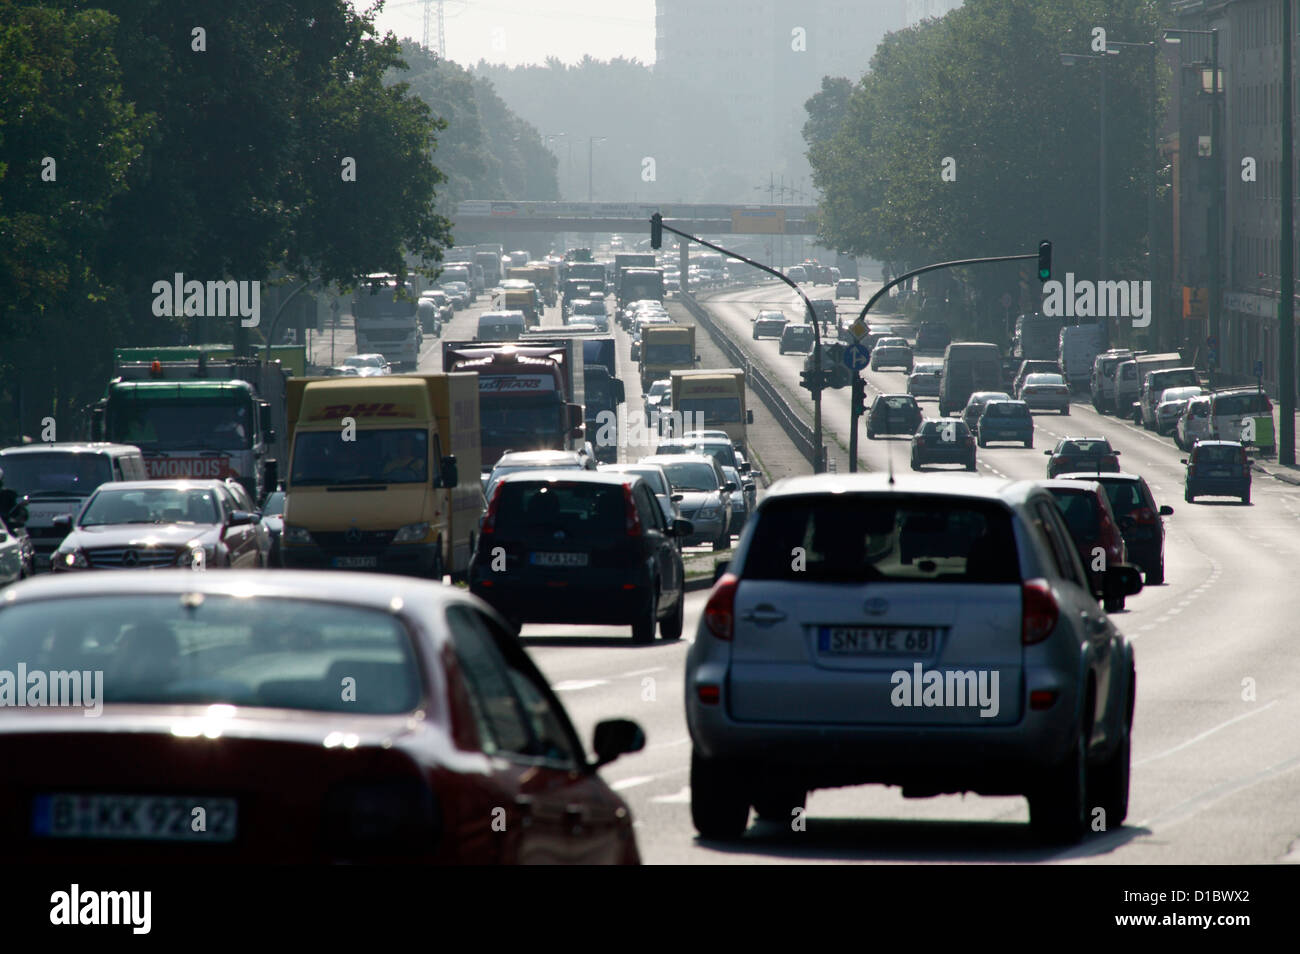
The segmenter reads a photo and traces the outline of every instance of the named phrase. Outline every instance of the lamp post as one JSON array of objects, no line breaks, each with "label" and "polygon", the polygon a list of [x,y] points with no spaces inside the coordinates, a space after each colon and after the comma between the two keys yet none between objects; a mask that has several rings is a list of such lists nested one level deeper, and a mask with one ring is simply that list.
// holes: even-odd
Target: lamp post
[{"label": "lamp post", "polygon": [[1107,269],[1107,200],[1106,177],[1107,160],[1106,149],[1107,72],[1106,65],[1108,56],[1118,55],[1118,51],[1107,48],[1104,52],[1093,54],[1060,53],[1060,62],[1065,66],[1073,66],[1080,63],[1098,63],[1100,70],[1099,116],[1098,249],[1098,280],[1104,280]]},{"label": "lamp post", "polygon": [[[1201,75],[1201,92],[1211,97],[1211,129],[1209,158],[1211,163],[1212,198],[1208,215],[1209,302],[1208,307],[1208,336],[1215,342],[1216,366],[1221,360],[1223,343],[1220,337],[1220,313],[1222,305],[1221,267],[1222,253],[1222,216],[1225,174],[1222,163],[1221,133],[1225,100],[1218,54],[1218,30],[1167,29],[1162,32],[1165,43],[1178,45],[1188,36],[1202,36],[1210,39],[1210,54],[1208,64],[1187,64],[1193,68],[1199,68]],[[1216,367],[1209,367],[1210,379],[1213,385]]]},{"label": "lamp post", "polygon": [[587,137],[589,142],[589,194],[588,203],[594,202],[593,195],[593,146],[596,141],[602,142],[607,141],[607,137]]}]

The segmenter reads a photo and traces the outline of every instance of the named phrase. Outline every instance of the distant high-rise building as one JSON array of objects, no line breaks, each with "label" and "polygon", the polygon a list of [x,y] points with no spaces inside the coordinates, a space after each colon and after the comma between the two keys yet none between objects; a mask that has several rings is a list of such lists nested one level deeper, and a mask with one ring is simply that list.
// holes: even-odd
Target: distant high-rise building
[{"label": "distant high-rise building", "polygon": [[937,17],[941,17],[962,5],[963,0],[905,0],[905,26],[913,26],[925,19]]},{"label": "distant high-rise building", "polygon": [[790,178],[807,174],[802,127],[807,118],[803,103],[820,89],[822,76],[844,76],[855,82],[867,69],[875,48],[886,33],[903,28],[906,0],[656,0],[656,71],[695,87],[745,132],[745,150],[756,158],[756,167],[788,171]]}]

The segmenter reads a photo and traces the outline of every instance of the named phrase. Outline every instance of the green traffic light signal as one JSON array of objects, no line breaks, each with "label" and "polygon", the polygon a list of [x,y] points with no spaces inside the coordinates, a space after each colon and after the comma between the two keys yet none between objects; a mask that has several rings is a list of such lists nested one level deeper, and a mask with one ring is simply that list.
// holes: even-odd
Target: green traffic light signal
[{"label": "green traffic light signal", "polygon": [[1051,279],[1052,253],[1052,244],[1049,240],[1044,240],[1039,243],[1038,258],[1038,275],[1039,281],[1044,283]]},{"label": "green traffic light signal", "polygon": [[662,214],[657,212],[651,216],[651,244],[652,248],[657,250],[661,248],[662,244]]}]

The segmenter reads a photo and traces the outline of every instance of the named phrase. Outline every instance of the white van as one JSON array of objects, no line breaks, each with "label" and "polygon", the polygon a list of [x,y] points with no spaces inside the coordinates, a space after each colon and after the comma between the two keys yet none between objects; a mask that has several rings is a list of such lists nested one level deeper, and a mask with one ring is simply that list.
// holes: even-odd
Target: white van
[{"label": "white van", "polygon": [[1120,364],[1115,375],[1114,386],[1114,412],[1116,416],[1141,423],[1141,412],[1134,406],[1140,397],[1141,387],[1147,373],[1151,371],[1182,367],[1186,362],[1178,352],[1141,354]]},{"label": "white van", "polygon": [[965,408],[971,395],[978,391],[999,391],[1003,389],[1002,360],[1001,351],[995,344],[983,342],[954,342],[947,346],[940,380],[939,411],[941,417],[960,412]]},{"label": "white van", "polygon": [[506,310],[508,311],[486,311],[479,317],[476,336],[476,340],[495,341],[518,340],[524,335],[526,325],[523,311]]},{"label": "white van", "polygon": [[140,448],[133,445],[102,442],[57,442],[8,447],[0,451],[0,469],[5,489],[14,491],[27,508],[26,529],[35,549],[35,565],[38,570],[48,570],[51,556],[67,533],[53,525],[55,516],[77,514],[85,501],[102,483],[150,479]]}]

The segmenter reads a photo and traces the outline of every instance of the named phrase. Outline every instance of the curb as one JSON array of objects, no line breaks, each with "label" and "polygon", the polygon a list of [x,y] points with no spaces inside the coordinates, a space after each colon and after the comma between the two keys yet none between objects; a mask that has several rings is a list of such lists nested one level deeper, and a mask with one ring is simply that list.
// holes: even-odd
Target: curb
[{"label": "curb", "polygon": [[714,583],[709,575],[705,575],[694,577],[688,577],[685,581],[685,591],[692,592],[712,589]]},{"label": "curb", "polygon": [[1272,478],[1281,482],[1296,486],[1300,486],[1300,475],[1294,476],[1287,474],[1265,469],[1260,467],[1257,462],[1253,469],[1256,472]]}]

